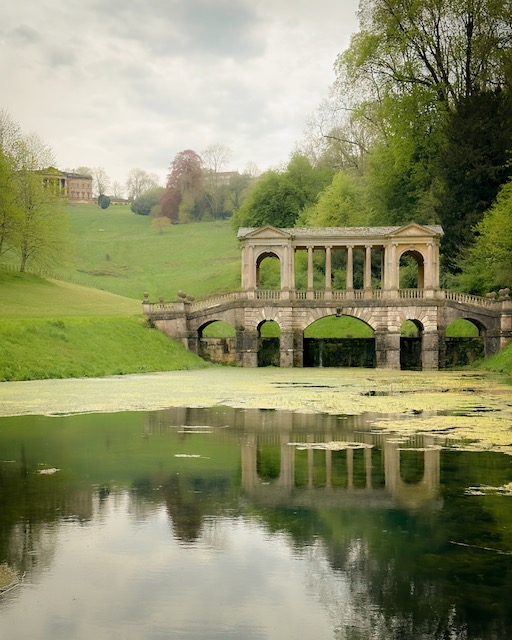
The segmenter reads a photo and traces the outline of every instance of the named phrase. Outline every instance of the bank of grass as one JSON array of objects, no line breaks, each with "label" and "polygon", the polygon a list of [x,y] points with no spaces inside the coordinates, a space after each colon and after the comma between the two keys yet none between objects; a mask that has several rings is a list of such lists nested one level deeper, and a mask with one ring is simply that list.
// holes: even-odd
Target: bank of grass
[{"label": "bank of grass", "polygon": [[512,377],[512,342],[510,342],[502,351],[497,354],[478,362],[477,367],[484,370],[501,373],[505,373]]},{"label": "bank of grass", "polygon": [[141,307],[140,301],[60,281],[48,281],[34,275],[0,272],[0,381],[54,378],[85,377],[198,368],[208,366],[203,360],[157,330],[147,328],[145,319],[140,315]]},{"label": "bank of grass", "polygon": [[154,329],[147,329],[144,318],[138,317],[70,317],[30,319],[3,319],[0,323],[0,381],[82,377],[98,377],[136,373],[203,368],[209,366],[205,361],[187,350],[180,344]]}]

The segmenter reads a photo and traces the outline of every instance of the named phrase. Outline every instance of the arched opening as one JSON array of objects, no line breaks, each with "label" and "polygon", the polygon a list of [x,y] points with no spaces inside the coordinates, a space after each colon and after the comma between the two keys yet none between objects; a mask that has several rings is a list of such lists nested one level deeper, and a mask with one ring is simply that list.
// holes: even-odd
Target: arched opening
[{"label": "arched opening", "polygon": [[275,366],[280,367],[280,328],[278,322],[271,320],[261,322],[258,326],[258,367]]},{"label": "arched opening", "polygon": [[407,320],[401,325],[400,338],[400,368],[403,370],[422,370],[422,345],[423,325],[418,320]]},{"label": "arched opening", "polygon": [[304,367],[361,367],[374,368],[376,364],[375,341],[373,330],[368,324],[357,318],[340,314],[324,317],[309,325],[304,331]]},{"label": "arched opening", "polygon": [[281,289],[281,265],[280,260],[276,254],[267,252],[258,256],[256,263],[256,285],[258,289],[266,289],[277,290]]},{"label": "arched opening", "polygon": [[266,482],[270,482],[279,478],[280,476],[281,452],[280,445],[264,444],[258,444],[256,462],[256,466],[257,474],[261,481]]},{"label": "arched opening", "polygon": [[485,356],[485,327],[480,323],[474,320],[466,319],[459,319],[454,321],[447,326],[445,335],[446,353],[446,367],[460,367],[469,365]]},{"label": "arched opening", "polygon": [[424,289],[424,259],[422,254],[417,251],[412,250],[408,250],[401,255],[399,265],[399,287],[403,289],[413,288]]},{"label": "arched opening", "polygon": [[234,327],[226,321],[219,320],[206,322],[198,329],[199,347],[199,354],[203,359],[220,364],[233,364],[236,360],[236,333]]},{"label": "arched opening", "polygon": [[425,454],[423,450],[417,449],[407,449],[405,448],[400,451],[400,477],[404,483],[414,485],[418,484],[423,480],[425,473],[424,463],[425,461]]}]

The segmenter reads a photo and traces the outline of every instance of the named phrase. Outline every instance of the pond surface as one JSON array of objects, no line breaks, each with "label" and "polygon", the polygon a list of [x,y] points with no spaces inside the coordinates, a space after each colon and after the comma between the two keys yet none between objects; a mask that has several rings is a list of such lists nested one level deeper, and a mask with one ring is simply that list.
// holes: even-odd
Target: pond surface
[{"label": "pond surface", "polygon": [[21,583],[0,595],[0,637],[12,640],[101,639],[350,639],[511,639],[512,635],[512,456],[493,451],[465,451],[445,435],[401,434],[376,428],[383,416],[368,414],[353,416],[220,407],[50,416],[0,417],[0,561],[17,572]]}]

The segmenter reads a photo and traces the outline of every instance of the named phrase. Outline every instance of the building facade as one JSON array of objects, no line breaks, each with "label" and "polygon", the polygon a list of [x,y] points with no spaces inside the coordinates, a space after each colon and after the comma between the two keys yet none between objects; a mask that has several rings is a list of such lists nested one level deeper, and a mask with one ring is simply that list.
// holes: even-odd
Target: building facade
[{"label": "building facade", "polygon": [[53,167],[49,167],[42,172],[43,182],[46,186],[50,187],[66,197],[72,202],[78,203],[93,202],[93,179],[91,175],[61,171]]}]

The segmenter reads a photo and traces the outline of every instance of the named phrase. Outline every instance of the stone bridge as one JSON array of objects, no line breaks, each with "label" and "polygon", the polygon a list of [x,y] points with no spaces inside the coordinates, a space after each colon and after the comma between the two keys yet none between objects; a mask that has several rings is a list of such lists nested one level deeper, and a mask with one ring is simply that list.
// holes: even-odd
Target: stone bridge
[{"label": "stone bridge", "polygon": [[[466,319],[477,327],[486,355],[497,353],[512,337],[512,303],[507,289],[483,298],[439,288],[439,243],[443,230],[437,225],[423,226],[411,224],[402,227],[328,228],[303,228],[279,229],[269,226],[258,229],[240,229],[239,236],[242,252],[242,290],[197,301],[182,294],[173,302],[143,300],[143,310],[157,328],[183,343],[187,348],[199,354],[203,353],[206,341],[203,332],[212,322],[225,321],[233,327],[235,337],[216,341],[222,352],[217,359],[248,367],[258,367],[258,354],[263,342],[261,329],[265,322],[274,321],[279,327],[279,363],[281,367],[304,367],[304,331],[315,321],[330,316],[352,316],[362,321],[373,330],[376,367],[396,369],[401,368],[401,328],[407,320],[417,327],[420,353],[419,363],[422,369],[437,369],[446,365],[446,328],[456,319]],[[280,288],[267,289],[260,286],[262,265],[268,258],[278,264]],[[345,276],[344,289],[333,287],[332,265],[334,261],[342,266]],[[410,272],[412,267],[416,287],[401,288],[401,272],[404,267]],[[318,262],[324,279],[320,288],[314,278],[318,276]],[[304,268],[301,276],[298,268],[302,251]],[[304,287],[298,287],[296,281],[302,277]]]}]

